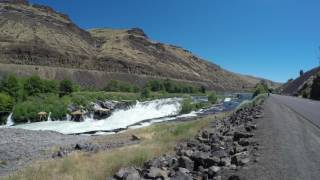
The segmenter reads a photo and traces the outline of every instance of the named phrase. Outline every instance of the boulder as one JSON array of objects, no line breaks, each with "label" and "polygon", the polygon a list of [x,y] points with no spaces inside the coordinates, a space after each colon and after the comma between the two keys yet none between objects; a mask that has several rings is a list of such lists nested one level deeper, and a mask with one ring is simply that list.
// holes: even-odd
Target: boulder
[{"label": "boulder", "polygon": [[110,109],[100,108],[96,108],[98,109],[94,109],[94,118],[97,119],[104,119],[110,116],[111,115],[111,111]]},{"label": "boulder", "polygon": [[223,157],[225,158],[221,158],[219,164],[221,166],[230,166],[231,165],[231,161],[230,157]]},{"label": "boulder", "polygon": [[240,139],[238,143],[239,145],[244,146],[249,146],[249,144],[250,144],[248,140],[244,139]]},{"label": "boulder", "polygon": [[189,158],[185,156],[183,156],[179,158],[178,161],[179,167],[185,168],[191,171],[193,171],[194,167],[194,162]]},{"label": "boulder", "polygon": [[201,137],[205,139],[208,139],[209,138],[209,134],[207,130],[206,130],[202,132]]},{"label": "boulder", "polygon": [[122,168],[115,174],[114,178],[120,180],[126,180],[127,178],[131,178],[131,180],[133,180],[132,178],[138,177],[138,178],[140,177],[139,173],[135,168],[131,167],[127,168]]},{"label": "boulder", "polygon": [[243,158],[245,159],[241,159],[239,162],[239,165],[242,166],[243,166],[250,162],[250,159],[248,158]]},{"label": "boulder", "polygon": [[142,179],[139,173],[137,172],[129,174],[128,173],[128,177],[127,175],[126,180],[141,180]]},{"label": "boulder", "polygon": [[142,139],[138,136],[133,134],[131,136],[131,140],[134,141],[138,141]]},{"label": "boulder", "polygon": [[229,177],[228,180],[240,180],[240,177],[236,175],[233,175]]},{"label": "boulder", "polygon": [[183,168],[179,168],[177,172],[174,173],[176,174],[169,179],[176,180],[193,180],[192,176],[187,172],[189,171],[187,171]]},{"label": "boulder", "polygon": [[221,169],[220,167],[216,166],[210,166],[212,167],[208,168],[208,172],[209,178],[213,178],[212,177],[217,175]]},{"label": "boulder", "polygon": [[73,149],[74,150],[78,150],[88,152],[97,152],[100,148],[98,145],[90,143],[87,143],[83,144],[76,144]]},{"label": "boulder", "polygon": [[111,110],[115,109],[115,105],[116,106],[118,102],[112,101],[98,101],[99,105],[103,108],[110,109]]},{"label": "boulder", "polygon": [[256,129],[256,125],[249,124],[251,125],[245,125],[245,129],[247,132],[251,132],[252,130]]},{"label": "boulder", "polygon": [[242,138],[248,138],[253,137],[253,134],[241,132],[240,131],[236,131],[235,133],[234,131],[233,139],[234,141],[238,141]]},{"label": "boulder", "polygon": [[155,179],[159,178],[162,179],[166,179],[168,177],[168,173],[165,171],[159,168],[153,167],[152,166],[147,174],[147,178]]},{"label": "boulder", "polygon": [[161,168],[166,167],[170,167],[174,166],[174,162],[172,161],[175,161],[174,158],[172,158],[165,156],[161,156],[159,157],[158,157],[146,162],[144,165],[147,169],[150,169],[152,167]]}]

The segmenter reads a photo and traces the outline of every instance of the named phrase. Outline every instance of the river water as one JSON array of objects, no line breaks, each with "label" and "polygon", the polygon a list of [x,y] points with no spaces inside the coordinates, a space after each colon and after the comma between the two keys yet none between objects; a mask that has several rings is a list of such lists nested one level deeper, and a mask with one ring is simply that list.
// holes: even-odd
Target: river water
[{"label": "river water", "polygon": [[[182,99],[180,98],[157,99],[157,100],[142,102],[138,102],[134,105],[126,109],[117,110],[108,118],[100,120],[96,120],[91,117],[87,117],[83,122],[65,121],[48,121],[32,123],[20,124],[15,126],[11,126],[11,128],[19,128],[31,130],[47,130],[56,131],[65,134],[101,134],[120,131],[129,128],[138,128],[150,125],[155,123],[180,119],[185,119],[217,113],[231,110],[237,107],[241,102],[250,98],[250,95],[243,94],[239,97],[234,99],[228,99],[224,102],[213,106],[207,109],[202,109],[198,111],[180,115],[181,103]],[[204,99],[200,97],[193,99]]]}]

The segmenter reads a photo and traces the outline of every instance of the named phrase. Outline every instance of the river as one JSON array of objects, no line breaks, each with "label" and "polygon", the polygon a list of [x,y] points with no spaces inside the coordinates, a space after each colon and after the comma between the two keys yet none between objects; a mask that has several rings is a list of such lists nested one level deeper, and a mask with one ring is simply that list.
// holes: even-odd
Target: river
[{"label": "river", "polygon": [[[143,102],[138,102],[134,105],[126,109],[119,109],[112,113],[110,117],[100,120],[96,120],[89,116],[82,122],[76,122],[68,120],[60,121],[55,121],[47,120],[49,121],[31,123],[21,124],[14,126],[10,126],[10,128],[20,128],[30,130],[47,130],[59,132],[65,134],[103,134],[116,132],[130,128],[138,128],[150,125],[155,123],[180,119],[183,120],[199,116],[203,116],[211,114],[214,114],[225,111],[229,111],[236,108],[242,101],[249,99],[252,96],[248,94],[240,94],[239,98],[226,98],[224,102],[214,105],[207,109],[202,109],[185,114],[179,114],[181,107],[182,98],[174,98],[160,99]],[[201,97],[195,97],[194,100],[205,101],[205,98]]]}]

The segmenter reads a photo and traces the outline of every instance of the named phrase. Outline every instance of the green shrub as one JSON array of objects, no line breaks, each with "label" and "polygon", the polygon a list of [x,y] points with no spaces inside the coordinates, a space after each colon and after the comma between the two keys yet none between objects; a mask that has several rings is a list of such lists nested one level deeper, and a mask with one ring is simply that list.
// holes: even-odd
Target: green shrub
[{"label": "green shrub", "polygon": [[57,81],[53,80],[42,80],[42,85],[43,85],[41,94],[42,93],[49,93],[58,94],[59,90],[59,83]]},{"label": "green shrub", "polygon": [[130,84],[131,83],[128,83],[116,80],[112,80],[104,89],[105,91],[114,92],[139,92],[140,90],[138,86]]},{"label": "green shrub", "polygon": [[52,93],[57,94],[58,92],[58,82],[53,80],[45,80],[36,75],[35,75],[26,79],[23,84],[24,84],[23,88],[26,95],[27,96],[33,96],[42,93]]},{"label": "green shrub", "polygon": [[203,86],[199,87],[186,83],[173,81],[169,79],[165,79],[167,80],[154,80],[148,81],[147,85],[145,86],[148,88],[152,91],[155,92],[159,92],[178,93],[205,93],[205,87]]},{"label": "green shrub", "polygon": [[60,92],[59,93],[60,97],[70,94],[74,91],[73,87],[73,83],[69,80],[64,80],[60,82],[59,88]]},{"label": "green shrub", "polygon": [[258,84],[257,85],[254,91],[253,96],[254,97],[255,97],[260,94],[268,93],[269,91],[268,86],[264,84],[260,83]]},{"label": "green shrub", "polygon": [[150,98],[151,94],[150,90],[148,89],[150,88],[144,88],[141,93],[141,97],[142,99],[145,98]]},{"label": "green shrub", "polygon": [[310,98],[316,100],[320,100],[320,75],[318,75],[314,78],[313,83],[311,87]]},{"label": "green shrub", "polygon": [[200,109],[207,108],[211,106],[211,103],[207,102],[194,103],[189,96],[188,98],[184,98],[181,104],[181,108],[180,113],[183,114],[190,113],[192,111],[198,110]]},{"label": "green shrub", "polygon": [[191,112],[194,108],[194,106],[193,106],[191,98],[185,98],[182,102],[181,106],[181,110],[180,113],[185,114]]},{"label": "green shrub", "polygon": [[263,93],[265,94],[260,94],[255,97],[254,98],[250,100],[246,100],[241,103],[237,108],[238,109],[249,107],[252,107],[256,105],[259,105],[263,104],[263,103],[265,100],[267,96],[267,94]]},{"label": "green shrub", "polygon": [[11,112],[13,107],[14,101],[12,97],[6,94],[2,93],[0,93],[0,113],[4,113]]},{"label": "green shrub", "polygon": [[165,89],[162,81],[158,80],[150,80],[152,81],[148,81],[147,86],[150,90],[156,92],[160,91],[164,91]]},{"label": "green shrub", "polygon": [[2,79],[2,80],[0,84],[0,91],[4,92],[8,94],[13,97],[16,101],[23,100],[24,96],[23,85],[21,81],[14,75],[9,75]]},{"label": "green shrub", "polygon": [[42,84],[41,80],[39,76],[33,76],[29,78],[25,81],[24,88],[28,96],[32,96],[38,94],[42,92]]},{"label": "green shrub", "polygon": [[38,113],[41,112],[47,112],[47,113],[51,112],[51,118],[54,119],[63,119],[65,116],[67,112],[67,105],[58,95],[52,94],[42,94],[38,96],[28,97],[27,101],[17,103],[14,109],[13,113],[13,117],[16,123],[22,123],[30,121],[33,122],[39,121]]},{"label": "green shrub", "polygon": [[206,89],[205,86],[201,86],[200,88],[200,92],[205,94],[206,93]]},{"label": "green shrub", "polygon": [[0,125],[4,124],[6,123],[6,119],[8,115],[9,115],[12,110],[14,101],[12,97],[6,94],[2,93],[0,93]]},{"label": "green shrub", "polygon": [[218,103],[217,102],[218,98],[215,92],[211,92],[208,97],[208,101],[212,104]]},{"label": "green shrub", "polygon": [[63,97],[63,101],[66,102],[72,103],[78,105],[84,106],[88,106],[90,102],[95,102],[98,100],[104,101],[107,100],[113,100],[122,101],[120,100],[134,101],[140,98],[140,95],[137,93],[133,93],[113,92],[106,92],[102,91],[98,92],[89,92],[85,91],[87,92],[76,92],[69,94],[71,95],[65,96]]}]

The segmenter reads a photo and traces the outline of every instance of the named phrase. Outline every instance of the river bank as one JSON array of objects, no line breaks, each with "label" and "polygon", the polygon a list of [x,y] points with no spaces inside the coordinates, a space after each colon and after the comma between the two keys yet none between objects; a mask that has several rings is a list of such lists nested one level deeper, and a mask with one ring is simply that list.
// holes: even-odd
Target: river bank
[{"label": "river bank", "polygon": [[[168,153],[173,155],[175,147],[180,143],[189,141],[199,133],[199,131],[211,127],[216,123],[222,128],[227,127],[224,122],[228,122],[230,118],[225,117],[230,113],[220,113],[213,115],[209,115],[205,117],[194,117],[184,121],[173,121],[158,123],[151,126],[137,129],[129,129],[125,132],[106,136],[80,136],[60,135],[62,139],[70,137],[84,137],[77,145],[75,139],[70,138],[74,143],[62,146],[52,146],[51,151],[46,150],[47,154],[47,158],[28,160],[24,166],[19,166],[19,170],[9,176],[2,177],[6,180],[19,179],[49,179],[67,179],[71,177],[74,179],[103,179],[116,173],[120,167],[129,167],[127,166],[143,167],[145,161],[158,157],[164,154]],[[243,120],[246,116],[236,115],[235,127],[242,129],[244,127],[236,125]],[[242,103],[241,107],[245,107],[252,102]],[[19,148],[19,142],[16,147],[11,146],[13,152],[15,148]],[[236,132],[236,129],[231,128],[231,132]],[[43,138],[43,142],[49,140]],[[34,148],[37,146],[31,146],[28,148]],[[29,150],[31,151],[41,152],[36,150]],[[27,159],[24,155],[18,158],[24,157]]]},{"label": "river bank", "polygon": [[[80,133],[77,135],[68,135],[53,131],[43,130],[38,131],[16,128],[1,128],[0,135],[1,139],[0,140],[1,145],[0,148],[0,159],[0,175],[5,175],[20,169],[35,161],[64,157],[76,151],[86,152],[93,153],[91,152],[108,151],[115,148],[124,147],[139,143],[139,138],[133,138],[132,134],[140,134],[140,128],[155,124],[169,124],[164,122],[179,123],[188,122],[203,118],[210,117],[215,114],[220,114],[235,109],[244,99],[231,100],[224,103],[213,105],[212,107],[188,114],[172,116],[167,116],[158,118],[148,119],[134,123],[123,129],[114,129],[110,132],[100,131],[91,132],[87,131]],[[129,110],[121,113],[130,119],[130,115],[140,116],[150,109],[143,106],[137,109],[133,108],[136,111]],[[156,112],[161,111],[161,106],[158,104],[152,104],[152,106]],[[175,107],[177,104],[170,102],[169,105]],[[87,124],[88,124],[102,121],[88,121]],[[57,126],[51,125],[46,127],[54,128]],[[101,136],[101,134],[111,134],[107,136]],[[54,121],[44,122],[45,123],[55,123]],[[74,123],[82,123],[80,122],[71,122]],[[68,129],[65,125],[63,128]],[[151,106],[147,102],[147,106]],[[165,102],[165,107],[168,105]],[[33,122],[28,125],[34,124]],[[136,113],[141,112],[142,114]]]},{"label": "river bank", "polygon": [[[149,101],[140,102],[138,101],[133,104],[122,106],[113,110],[107,118],[97,119],[93,113],[88,113],[84,118],[84,120],[79,122],[71,120],[60,120],[54,121],[50,120],[38,122],[19,124],[9,128],[18,128],[30,130],[46,130],[59,132],[65,134],[71,134],[75,135],[86,134],[106,134],[115,133],[129,129],[143,127],[156,123],[175,120],[182,120],[190,118],[190,117],[203,116],[232,110],[242,102],[251,98],[251,94],[241,94],[236,98],[226,98],[223,102],[216,104],[211,104],[206,96],[190,96],[194,99],[186,105],[184,105],[185,99],[181,98],[173,98],[157,99]],[[190,108],[190,112],[181,115],[181,109],[188,105],[190,103],[193,107],[198,106],[194,110]],[[109,105],[113,103],[106,101],[105,104]],[[204,109],[200,108],[204,106],[208,106]],[[94,106],[101,106],[98,104],[94,104]]]},{"label": "river bank", "polygon": [[[59,158],[66,155],[72,151],[78,150],[82,148],[83,151],[91,151],[93,152],[103,150],[108,150],[113,148],[117,148],[138,143],[138,141],[133,140],[129,133],[123,133],[111,135],[107,138],[104,136],[88,136],[66,135],[52,131],[35,131],[20,129],[13,129],[3,128],[0,132],[0,176],[8,174],[23,168],[34,161],[44,160],[54,158]],[[65,152],[65,154],[62,153],[62,148]]]}]

